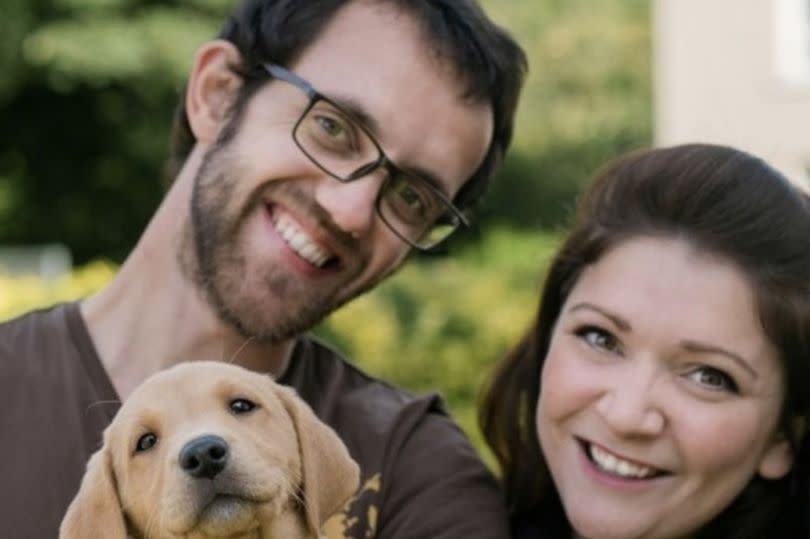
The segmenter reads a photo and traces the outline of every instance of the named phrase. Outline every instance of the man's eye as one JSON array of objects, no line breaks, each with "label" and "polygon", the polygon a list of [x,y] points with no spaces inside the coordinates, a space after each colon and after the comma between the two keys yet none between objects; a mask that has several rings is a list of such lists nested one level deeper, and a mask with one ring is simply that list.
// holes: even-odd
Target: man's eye
[{"label": "man's eye", "polygon": [[345,136],[346,130],[343,124],[335,118],[323,115],[317,115],[315,120],[321,128],[323,132],[333,138]]},{"label": "man's eye", "polygon": [[425,203],[419,193],[409,185],[403,183],[398,189],[397,192],[402,201],[415,212],[423,213],[425,207]]},{"label": "man's eye", "polygon": [[433,202],[428,190],[396,172],[394,172],[387,189],[385,200],[399,219],[406,224],[421,224],[436,218],[435,214],[438,205]]},{"label": "man's eye", "polygon": [[354,126],[351,122],[336,112],[323,108],[319,108],[311,111],[298,135],[300,142],[304,144],[307,150],[319,157],[328,156],[346,158],[350,157],[359,159],[362,151],[367,148],[361,131]]},{"label": "man's eye", "polygon": [[616,337],[609,332],[593,326],[585,326],[576,330],[575,334],[583,340],[591,347],[596,349],[603,350],[613,353],[622,353],[621,345]]},{"label": "man's eye", "polygon": [[721,370],[711,367],[703,366],[693,370],[687,374],[688,378],[702,386],[715,391],[724,391],[732,393],[738,393],[739,389],[737,384],[731,376]]},{"label": "man's eye", "polygon": [[144,434],[137,440],[136,447],[136,452],[143,452],[149,450],[157,444],[158,438],[154,433],[149,432]]}]

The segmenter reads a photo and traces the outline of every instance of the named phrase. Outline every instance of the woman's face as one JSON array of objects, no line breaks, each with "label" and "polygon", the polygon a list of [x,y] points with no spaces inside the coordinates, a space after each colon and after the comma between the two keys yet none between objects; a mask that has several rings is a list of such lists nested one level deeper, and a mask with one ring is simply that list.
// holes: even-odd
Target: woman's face
[{"label": "woman's face", "polygon": [[757,473],[766,478],[781,478],[791,467],[789,444],[776,432],[784,390],[784,372],[776,352],[760,327],[753,294],[743,274],[734,266],[701,253],[682,240],[642,237],[622,242],[583,272],[563,307],[555,327],[542,373],[536,420],[541,447],[569,520],[578,534],[589,539],[656,539],[688,537],[724,509]]}]

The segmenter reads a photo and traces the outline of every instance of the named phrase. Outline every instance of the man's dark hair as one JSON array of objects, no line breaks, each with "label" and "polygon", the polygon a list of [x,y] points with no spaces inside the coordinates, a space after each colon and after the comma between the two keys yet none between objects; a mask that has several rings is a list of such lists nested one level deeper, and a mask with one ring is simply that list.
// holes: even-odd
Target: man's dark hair
[{"label": "man's dark hair", "polygon": [[551,263],[534,322],[518,344],[499,365],[484,394],[478,421],[501,466],[511,513],[516,522],[529,523],[569,536],[560,501],[539,446],[535,417],[540,389],[540,374],[549,349],[553,329],[571,290],[587,267],[596,263],[611,249],[629,239],[646,236],[683,239],[702,252],[733,264],[747,277],[753,293],[761,327],[778,354],[786,375],[785,399],[782,404],[780,430],[793,447],[794,462],[789,476],[775,481],[754,477],[733,503],[695,535],[702,539],[760,539],[764,537],[808,537],[799,532],[798,516],[805,518],[808,500],[797,495],[808,492],[809,435],[796,430],[796,421],[810,417],[810,298],[810,198],[764,161],[741,151],[721,146],[692,144],[629,154],[603,167],[582,198],[572,229]]},{"label": "man's dark hair", "polygon": [[[465,97],[477,101],[490,103],[493,111],[494,127],[492,140],[482,164],[456,196],[454,201],[461,209],[470,206],[482,195],[511,141],[514,115],[527,67],[525,53],[507,33],[492,22],[474,0],[378,0],[392,5],[412,16],[424,33],[429,45],[453,69],[465,86]],[[239,116],[250,97],[269,79],[260,64],[269,62],[288,66],[309,45],[315,41],[325,26],[342,7],[355,0],[244,0],[222,28],[219,37],[234,44],[242,55],[242,66],[233,66],[242,77],[244,82],[234,103],[232,127],[238,125]],[[183,165],[196,141],[190,128],[182,95],[175,112],[168,166],[169,177],[173,180]]]}]

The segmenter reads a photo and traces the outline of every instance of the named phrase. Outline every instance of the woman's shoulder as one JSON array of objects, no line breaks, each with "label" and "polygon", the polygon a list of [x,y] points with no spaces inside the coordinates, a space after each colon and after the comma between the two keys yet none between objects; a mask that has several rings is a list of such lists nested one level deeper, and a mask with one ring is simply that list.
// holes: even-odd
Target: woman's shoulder
[{"label": "woman's shoulder", "polygon": [[563,515],[552,512],[546,511],[531,515],[524,514],[519,516],[513,516],[511,523],[511,535],[512,539],[569,539],[571,536],[571,529]]},{"label": "woman's shoulder", "polygon": [[547,531],[541,534],[539,527],[531,520],[524,518],[520,518],[513,521],[512,526],[512,539],[563,539],[553,533],[555,532]]},{"label": "woman's shoulder", "polygon": [[540,536],[535,527],[525,522],[520,523],[513,524],[512,533],[512,539],[540,539]]}]

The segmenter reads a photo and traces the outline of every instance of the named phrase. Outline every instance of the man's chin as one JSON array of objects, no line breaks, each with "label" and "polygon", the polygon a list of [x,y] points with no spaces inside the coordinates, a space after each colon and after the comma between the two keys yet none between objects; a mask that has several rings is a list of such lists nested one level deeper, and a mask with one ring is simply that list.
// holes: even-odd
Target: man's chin
[{"label": "man's chin", "polygon": [[[315,310],[294,306],[281,312],[265,309],[261,310],[257,304],[249,308],[248,302],[244,302],[239,305],[227,306],[214,306],[219,318],[224,324],[232,327],[241,337],[260,341],[269,344],[278,344],[297,337],[321,322],[333,309],[326,310],[322,309]],[[318,301],[310,301],[309,305],[319,305]]]},{"label": "man's chin", "polygon": [[224,272],[225,260],[210,265],[207,272],[199,272],[197,283],[209,305],[222,323],[234,329],[240,336],[270,343],[280,343],[296,337],[309,330],[353,296],[347,289],[334,282],[321,282],[319,286],[307,286],[270,267],[245,267],[231,258],[228,271]]}]

